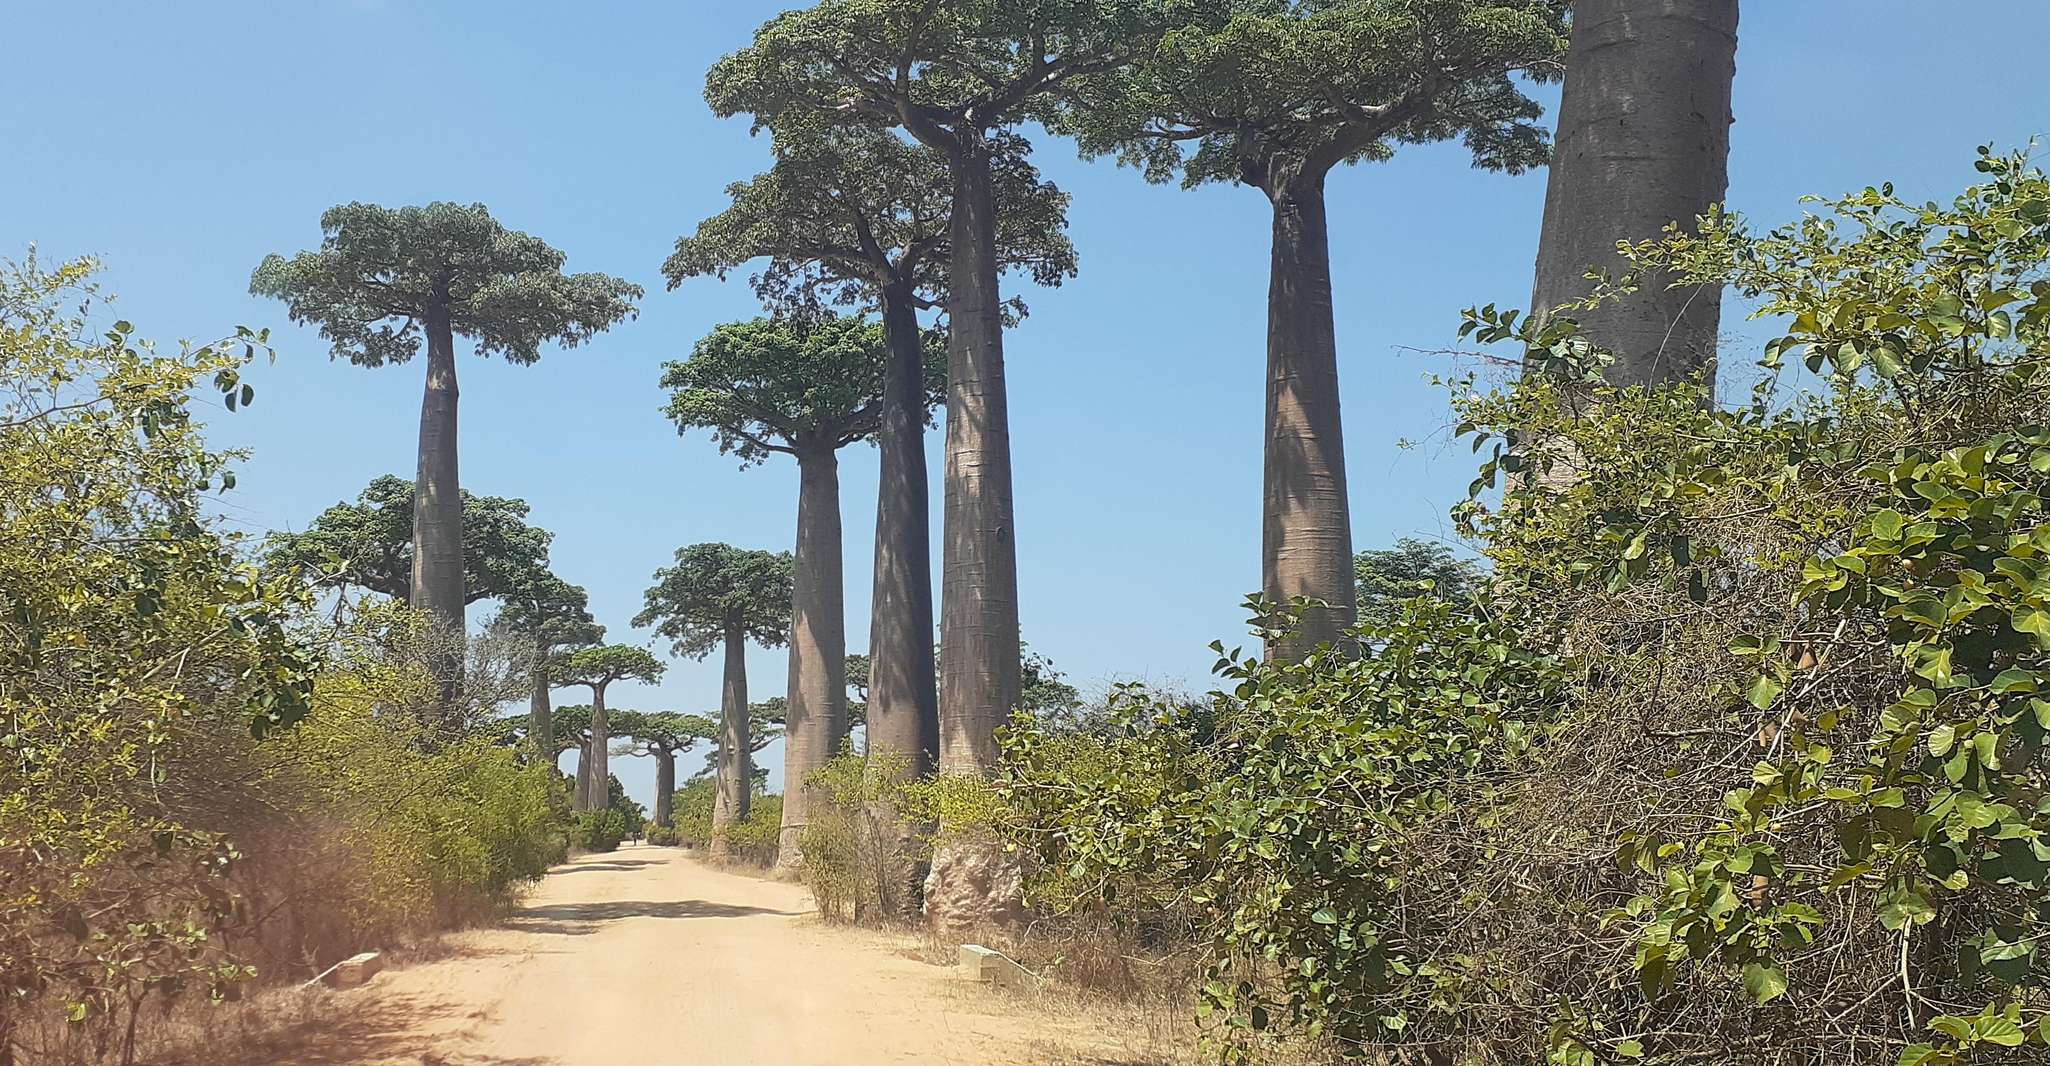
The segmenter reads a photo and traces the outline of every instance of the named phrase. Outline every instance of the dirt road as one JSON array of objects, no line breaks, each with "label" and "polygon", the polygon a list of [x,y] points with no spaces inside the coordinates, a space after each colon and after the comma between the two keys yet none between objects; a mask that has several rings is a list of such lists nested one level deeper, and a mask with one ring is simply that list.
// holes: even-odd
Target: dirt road
[{"label": "dirt road", "polygon": [[612,854],[586,856],[554,870],[504,927],[461,934],[446,958],[388,970],[363,989],[334,994],[334,1026],[312,1046],[295,1049],[291,1062],[327,1066],[835,1066],[1115,1064],[1124,1056],[1102,1050],[1118,1043],[1080,1019],[1055,1016],[1030,1000],[967,982],[953,968],[924,962],[911,940],[822,926],[811,913],[809,894],[801,887],[711,870],[675,849],[628,847]]}]

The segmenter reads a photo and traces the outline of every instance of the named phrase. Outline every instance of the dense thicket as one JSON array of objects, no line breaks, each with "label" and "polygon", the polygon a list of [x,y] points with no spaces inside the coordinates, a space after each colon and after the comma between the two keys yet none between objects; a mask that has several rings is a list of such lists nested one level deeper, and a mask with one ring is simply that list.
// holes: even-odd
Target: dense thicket
[{"label": "dense thicket", "polygon": [[[1500,389],[1453,381],[1461,427],[1488,456],[1458,523],[1488,554],[1494,576],[1460,601],[1423,594],[1357,631],[1361,654],[1283,663],[1220,658],[1230,689],[1191,705],[1128,691],[1111,726],[1076,731],[1024,724],[1010,735],[998,817],[1040,860],[1032,891],[1043,906],[1101,913],[1194,940],[1212,960],[1201,1008],[1241,1032],[1280,1027],[1320,1033],[1363,1057],[1390,1051],[1434,1062],[1978,1063],[2040,1061],[2050,1033],[2039,955],[2050,905],[2050,701],[2050,581],[2043,578],[2050,454],[2043,384],[2050,362],[2050,181],[2018,159],[1981,155],[1985,181],[1947,205],[1903,203],[1889,188],[1866,189],[1788,228],[1756,236],[1724,217],[1629,252],[1636,275],[1733,286],[1784,334],[1766,345],[1750,403],[1718,408],[1699,378],[1649,388],[1602,385],[1606,354],[1577,338],[1569,312],[1541,324],[1490,307],[1469,313],[1468,334],[1514,347],[1546,371]],[[1623,278],[1587,306],[1629,294]]]}]

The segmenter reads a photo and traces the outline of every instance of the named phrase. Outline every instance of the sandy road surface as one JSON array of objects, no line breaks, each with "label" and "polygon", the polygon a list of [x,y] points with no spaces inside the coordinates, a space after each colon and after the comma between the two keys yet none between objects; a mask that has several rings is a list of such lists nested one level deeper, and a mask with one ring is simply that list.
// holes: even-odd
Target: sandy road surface
[{"label": "sandy road surface", "polygon": [[814,1064],[992,1066],[1117,1063],[1122,1057],[1090,1050],[1116,1043],[1081,1020],[1056,1017],[1033,1002],[966,982],[952,968],[926,964],[902,939],[825,927],[815,920],[804,888],[711,870],[674,849],[632,848],[581,858],[554,870],[504,927],[462,934],[448,957],[387,971],[364,988],[334,995],[333,1025],[291,1053],[290,1062],[314,1066],[808,1066]]}]

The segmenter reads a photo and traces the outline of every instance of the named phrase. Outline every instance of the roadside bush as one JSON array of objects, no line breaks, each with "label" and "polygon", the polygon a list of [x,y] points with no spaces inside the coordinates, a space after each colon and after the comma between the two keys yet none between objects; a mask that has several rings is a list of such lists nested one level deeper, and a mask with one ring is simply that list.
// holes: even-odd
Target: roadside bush
[{"label": "roadside bush", "polygon": [[677,846],[681,841],[676,829],[667,827],[653,826],[647,830],[647,841],[650,845],[659,846]]},{"label": "roadside bush", "polygon": [[735,862],[765,867],[774,863],[778,851],[782,814],[782,797],[777,794],[761,794],[752,799],[748,819],[726,828],[730,859]]},{"label": "roadside bush", "polygon": [[1602,284],[1591,300],[1625,297],[1641,275],[1732,287],[1784,332],[1765,346],[1750,403],[1723,408],[1702,380],[1618,390],[1601,383],[1604,353],[1576,334],[1571,307],[1533,319],[1488,307],[1471,312],[1462,335],[1512,347],[1526,373],[1503,389],[1455,379],[1455,408],[1484,465],[1455,522],[1486,550],[1494,574],[1467,602],[1421,597],[1357,633],[1358,655],[1320,653],[1298,665],[1249,663],[1218,650],[1228,690],[1193,708],[1133,692],[1109,729],[1016,725],[1005,742],[1005,830],[1034,856],[1033,897],[1057,912],[1183,930],[1210,967],[1197,997],[1228,1057],[1244,1055],[1244,1034],[1282,1027],[1329,1038],[1358,1059],[1473,1064],[1747,1063],[1942,1066],[2039,1063],[2050,1046],[2050,801],[2050,514],[2050,183],[2022,159],[1980,154],[1984,182],[1947,204],[1907,204],[1883,186],[1828,202],[1824,214],[1758,237],[1723,215],[1628,250],[1633,274]]},{"label": "roadside bush", "polygon": [[916,905],[918,862],[929,846],[911,832],[915,812],[909,805],[908,760],[892,752],[865,756],[849,752],[835,757],[807,779],[814,796],[808,810],[809,823],[800,834],[801,877],[813,894],[821,915],[830,921],[854,922],[909,917]]},{"label": "roadside bush", "polygon": [[586,851],[595,852],[610,852],[616,850],[626,835],[627,827],[625,818],[621,812],[611,807],[598,810],[581,812],[577,816],[574,845]]}]

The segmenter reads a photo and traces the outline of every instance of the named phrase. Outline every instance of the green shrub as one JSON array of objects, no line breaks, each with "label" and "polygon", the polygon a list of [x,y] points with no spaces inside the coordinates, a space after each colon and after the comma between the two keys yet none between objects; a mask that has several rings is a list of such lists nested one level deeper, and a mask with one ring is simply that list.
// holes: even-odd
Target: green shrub
[{"label": "green shrub", "polygon": [[578,813],[573,843],[577,847],[590,852],[610,852],[616,850],[626,835],[627,826],[625,816],[619,811],[611,807],[598,810]]},{"label": "green shrub", "polygon": [[828,921],[861,921],[884,917],[908,917],[914,903],[917,860],[929,851],[929,844],[910,832],[911,825],[923,823],[909,796],[918,785],[903,781],[909,762],[895,753],[866,756],[847,752],[830,760],[807,780],[813,796],[808,811],[809,823],[800,834],[801,876],[812,892],[820,912]]},{"label": "green shrub", "polygon": [[647,829],[647,841],[650,845],[659,846],[677,846],[680,842],[680,837],[675,829],[667,827],[652,826]]},{"label": "green shrub", "polygon": [[748,819],[726,828],[728,857],[733,861],[766,867],[775,861],[779,847],[782,810],[782,796],[775,794],[756,795],[751,801]]}]

